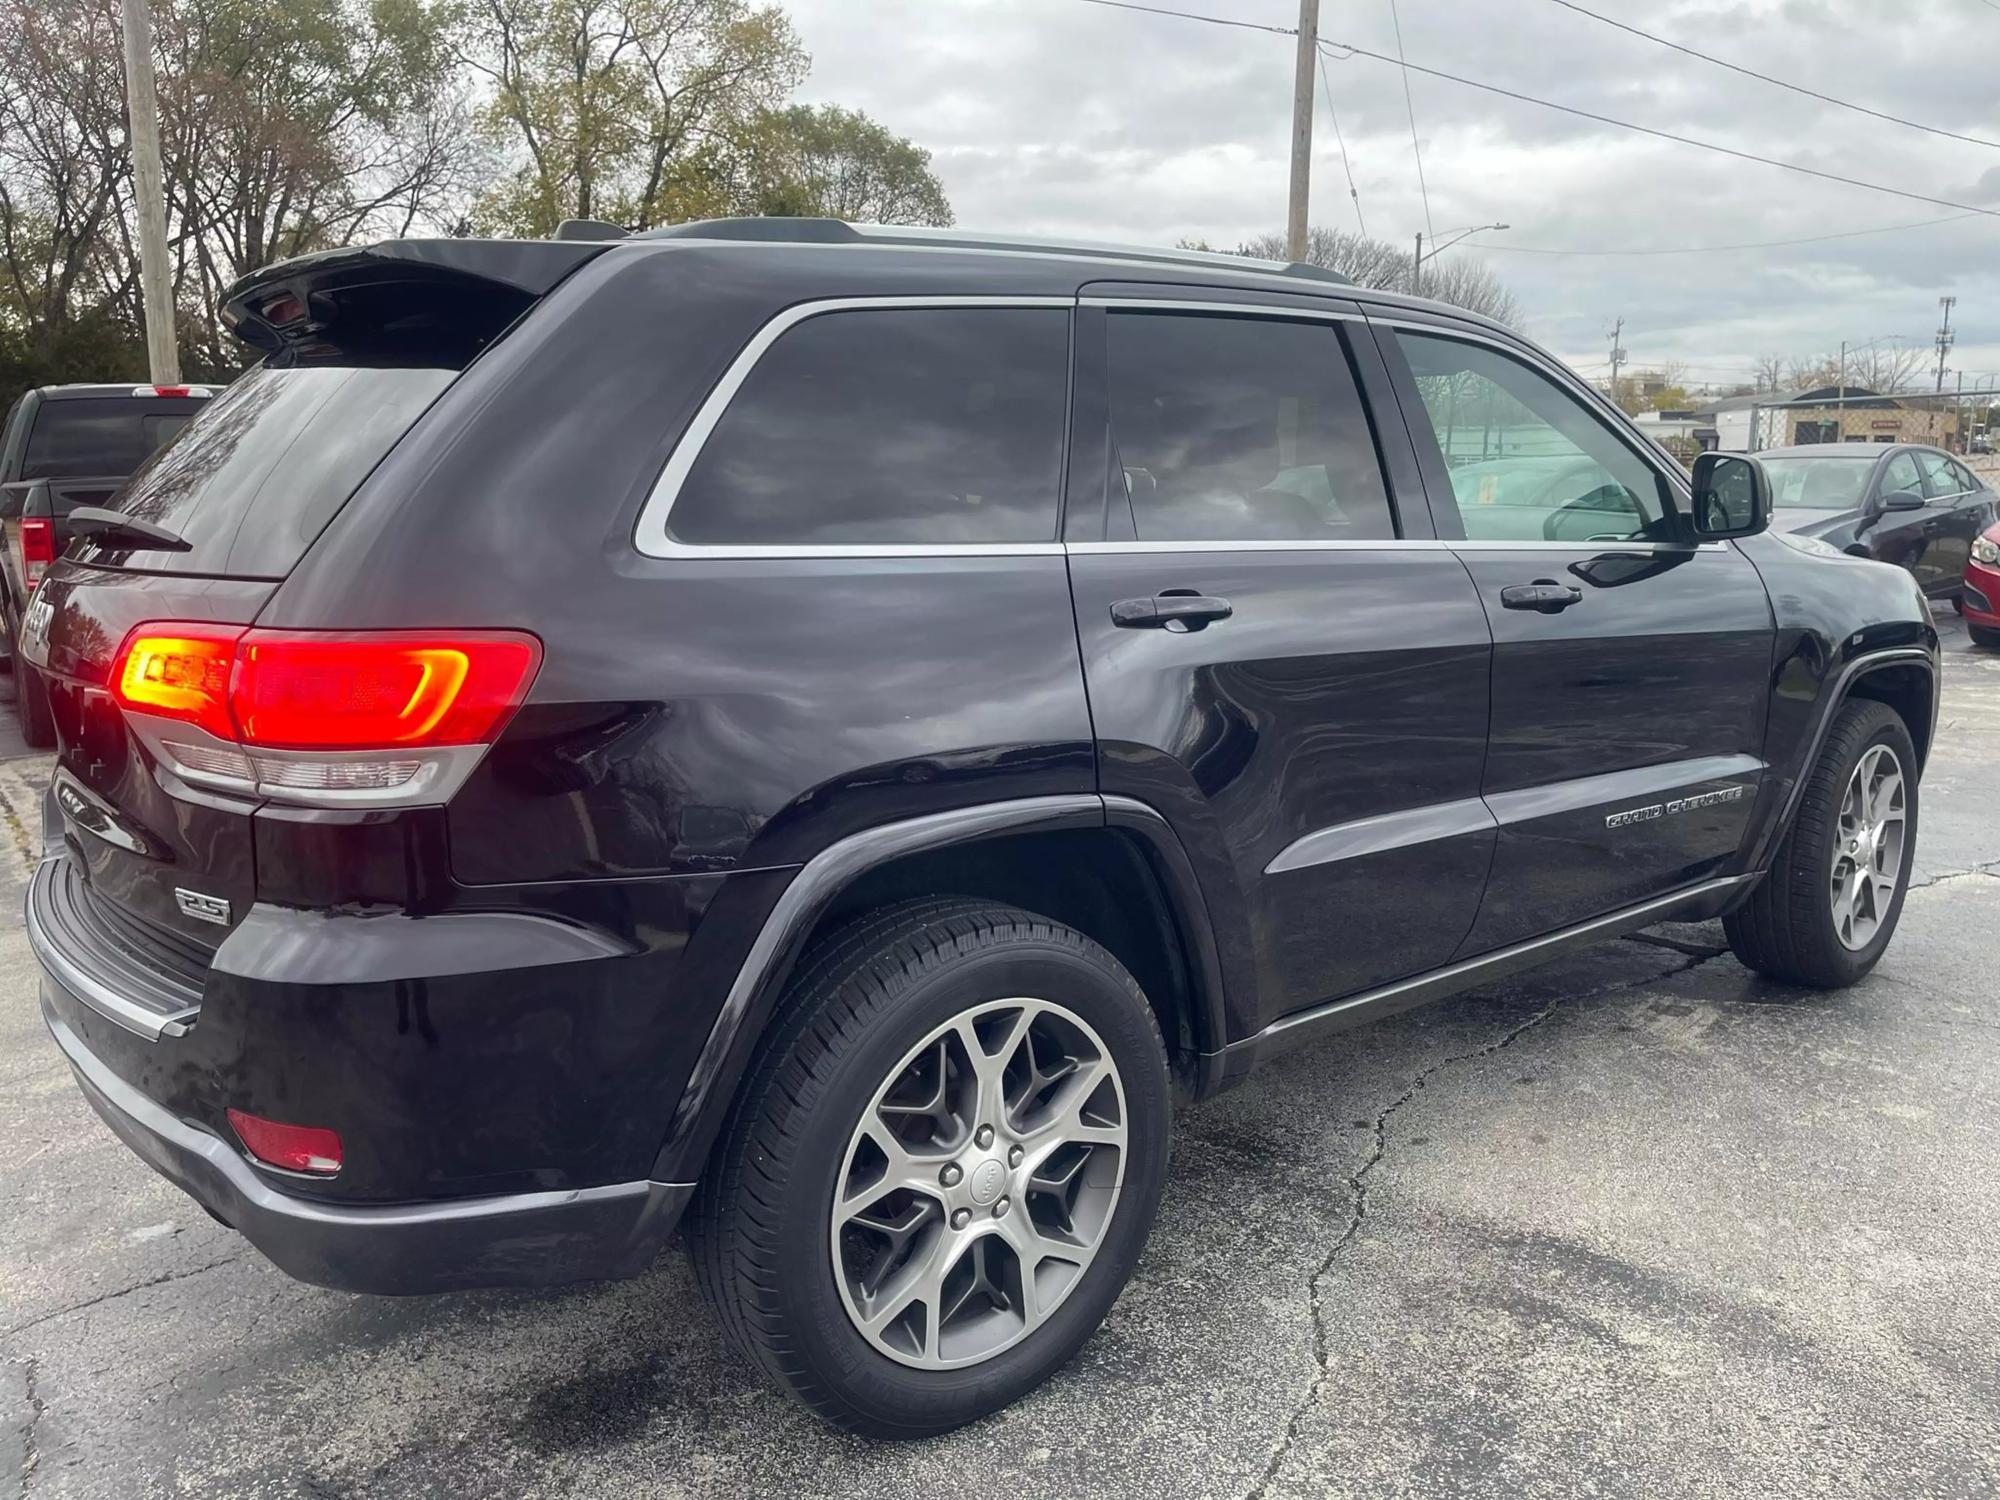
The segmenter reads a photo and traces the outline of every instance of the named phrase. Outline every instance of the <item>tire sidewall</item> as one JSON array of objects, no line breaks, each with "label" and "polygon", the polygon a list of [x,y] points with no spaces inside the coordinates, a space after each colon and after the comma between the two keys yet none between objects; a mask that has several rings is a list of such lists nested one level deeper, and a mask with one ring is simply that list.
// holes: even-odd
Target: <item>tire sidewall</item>
[{"label": "tire sidewall", "polygon": [[[1851,983],[1866,975],[1876,966],[1895,934],[1909,887],[1921,825],[1918,767],[1913,742],[1900,716],[1885,706],[1873,706],[1876,722],[1868,733],[1846,748],[1829,782],[1830,805],[1826,810],[1826,835],[1806,870],[1816,897],[1813,909],[1815,937],[1835,968],[1844,971],[1844,982]],[[1839,850],[1838,823],[1841,804],[1855,770],[1871,748],[1886,745],[1897,758],[1905,787],[1905,828],[1900,871],[1890,906],[1874,937],[1861,949],[1850,949],[1840,938],[1830,906],[1830,881]]]},{"label": "tire sidewall", "polygon": [[[815,1378],[870,1424],[931,1430],[1007,1404],[1035,1386],[1076,1351],[1107,1314],[1144,1245],[1165,1180],[1170,1126],[1169,1090],[1158,1033],[1144,998],[1108,955],[1083,956],[1071,947],[1015,936],[982,951],[951,957],[894,997],[845,1056],[809,1110],[801,1149],[789,1165],[780,1197],[780,1221],[791,1227],[781,1251],[775,1293],[784,1322],[796,1333],[795,1351]],[[1128,1122],[1120,1200],[1091,1266],[1054,1313],[1026,1339],[983,1363],[957,1369],[925,1370],[904,1365],[876,1351],[854,1326],[837,1288],[830,1247],[833,1195],[855,1125],[889,1074],[923,1038],[961,1013],[982,1003],[1016,997],[1044,998],[1062,1004],[1092,1026],[1118,1066]]]}]

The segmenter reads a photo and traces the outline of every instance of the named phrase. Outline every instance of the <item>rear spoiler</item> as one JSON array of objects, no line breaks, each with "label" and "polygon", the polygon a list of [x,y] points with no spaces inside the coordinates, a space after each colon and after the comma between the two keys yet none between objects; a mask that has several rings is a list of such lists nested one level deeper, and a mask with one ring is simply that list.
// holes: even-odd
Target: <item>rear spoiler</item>
[{"label": "rear spoiler", "polygon": [[241,278],[222,295],[221,318],[240,338],[269,354],[288,348],[307,354],[379,338],[387,328],[416,322],[453,323],[461,333],[479,333],[464,326],[468,310],[489,338],[582,265],[610,247],[605,243],[540,240],[406,239],[320,252],[272,264]]}]

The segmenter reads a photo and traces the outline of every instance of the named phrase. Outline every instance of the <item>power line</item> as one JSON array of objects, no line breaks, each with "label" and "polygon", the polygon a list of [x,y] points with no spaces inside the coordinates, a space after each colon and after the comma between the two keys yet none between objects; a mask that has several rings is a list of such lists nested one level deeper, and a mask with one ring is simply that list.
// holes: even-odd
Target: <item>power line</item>
[{"label": "power line", "polygon": [[1425,217],[1426,231],[1430,238],[1436,239],[1430,208],[1414,111],[1413,98],[1408,67],[1404,60],[1404,50],[1397,0],[1389,0],[1397,48],[1399,64],[1403,66],[1402,79],[1417,174]]},{"label": "power line", "polygon": [[1133,3],[1129,0],[1083,0],[1083,2],[1109,7],[1141,12],[1289,36],[1297,36],[1296,29]]},{"label": "power line", "polygon": [[1908,223],[1804,237],[1732,244],[1670,248],[1633,248],[1587,249],[1524,246],[1510,243],[1481,242],[1484,251],[1551,256],[1630,257],[1716,253],[1789,247],[1928,228],[1967,220],[1981,216],[1977,211]]},{"label": "power line", "polygon": [[1539,106],[1599,123],[1742,160],[1775,167],[1822,180],[1961,211],[1970,215],[2000,217],[2000,211],[1887,186],[1749,152],[1618,119],[1417,64],[1410,63],[1349,44],[1324,42],[1349,56],[1361,56],[1471,88]]},{"label": "power line", "polygon": [[1900,117],[1783,80],[1702,52],[1589,9],[1573,0],[1551,0],[1556,5],[1660,46],[1779,88],[1881,120],[1946,138],[1999,150],[2000,142],[1970,136]]},{"label": "power line", "polygon": [[1360,232],[1365,237],[1367,232],[1358,193],[1345,145],[1327,72],[1324,52],[1320,51],[1317,58],[1322,83],[1345,174],[1348,182]]}]

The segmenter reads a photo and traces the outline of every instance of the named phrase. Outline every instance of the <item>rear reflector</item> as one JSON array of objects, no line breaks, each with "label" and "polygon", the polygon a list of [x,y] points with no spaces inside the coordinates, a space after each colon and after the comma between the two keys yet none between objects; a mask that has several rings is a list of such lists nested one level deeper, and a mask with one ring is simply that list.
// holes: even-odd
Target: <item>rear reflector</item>
[{"label": "rear reflector", "polygon": [[[141,625],[126,640],[114,678],[117,700],[131,710],[194,724],[216,738],[256,749],[308,751],[392,750],[489,744],[521,702],[540,662],[540,645],[533,636],[514,632],[294,632],[175,623]],[[294,785],[313,786],[317,772],[294,764]]]},{"label": "rear reflector", "polygon": [[250,1154],[261,1162],[286,1170],[325,1176],[336,1174],[342,1166],[343,1152],[339,1135],[331,1129],[278,1123],[231,1108],[226,1111],[228,1120]]},{"label": "rear reflector", "polygon": [[19,528],[24,568],[24,585],[29,591],[37,587],[48,567],[55,559],[53,521],[46,517],[23,517]]}]

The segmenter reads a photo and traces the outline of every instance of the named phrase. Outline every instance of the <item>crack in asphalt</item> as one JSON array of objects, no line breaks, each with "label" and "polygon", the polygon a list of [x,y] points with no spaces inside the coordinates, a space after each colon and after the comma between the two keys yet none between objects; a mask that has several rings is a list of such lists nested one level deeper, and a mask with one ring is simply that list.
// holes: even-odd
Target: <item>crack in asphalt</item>
[{"label": "crack in asphalt", "polygon": [[1975,878],[2000,878],[2000,860],[1983,862],[1961,870],[1941,872],[1920,881],[1911,882],[1906,889],[1910,891],[1921,890],[1952,881]]},{"label": "crack in asphalt", "polygon": [[37,1393],[36,1384],[38,1361],[30,1356],[23,1363],[25,1396],[29,1410],[29,1417],[22,1431],[22,1463],[19,1492],[23,1500],[28,1496],[32,1477],[38,1465],[39,1455],[36,1440],[36,1429],[46,1410],[46,1406]]},{"label": "crack in asphalt", "polygon": [[192,1278],[243,1259],[246,1252],[240,1251],[194,1268],[167,1273],[42,1314],[21,1323],[0,1331],[0,1337],[13,1337],[46,1324],[147,1289]]},{"label": "crack in asphalt", "polygon": [[1372,1153],[1347,1180],[1351,1192],[1349,1220],[1307,1283],[1316,1373],[1288,1420],[1281,1439],[1254,1486],[1246,1493],[1246,1500],[1263,1500],[1270,1484],[1297,1441],[1304,1418],[1316,1402],[1331,1372],[1330,1340],[1324,1315],[1322,1284],[1342,1251],[1356,1238],[1367,1216],[1367,1176],[1387,1155],[1387,1128],[1390,1117],[1418,1096],[1435,1075],[1458,1064],[1491,1057],[1554,1016],[1564,1004],[1652,984],[1682,975],[1726,953],[1728,949],[1710,950],[1658,937],[1648,941],[1686,953],[1691,961],[1665,973],[1558,996],[1495,1041],[1475,1049],[1441,1059],[1420,1071],[1401,1095],[1389,1103],[1374,1119]]}]

